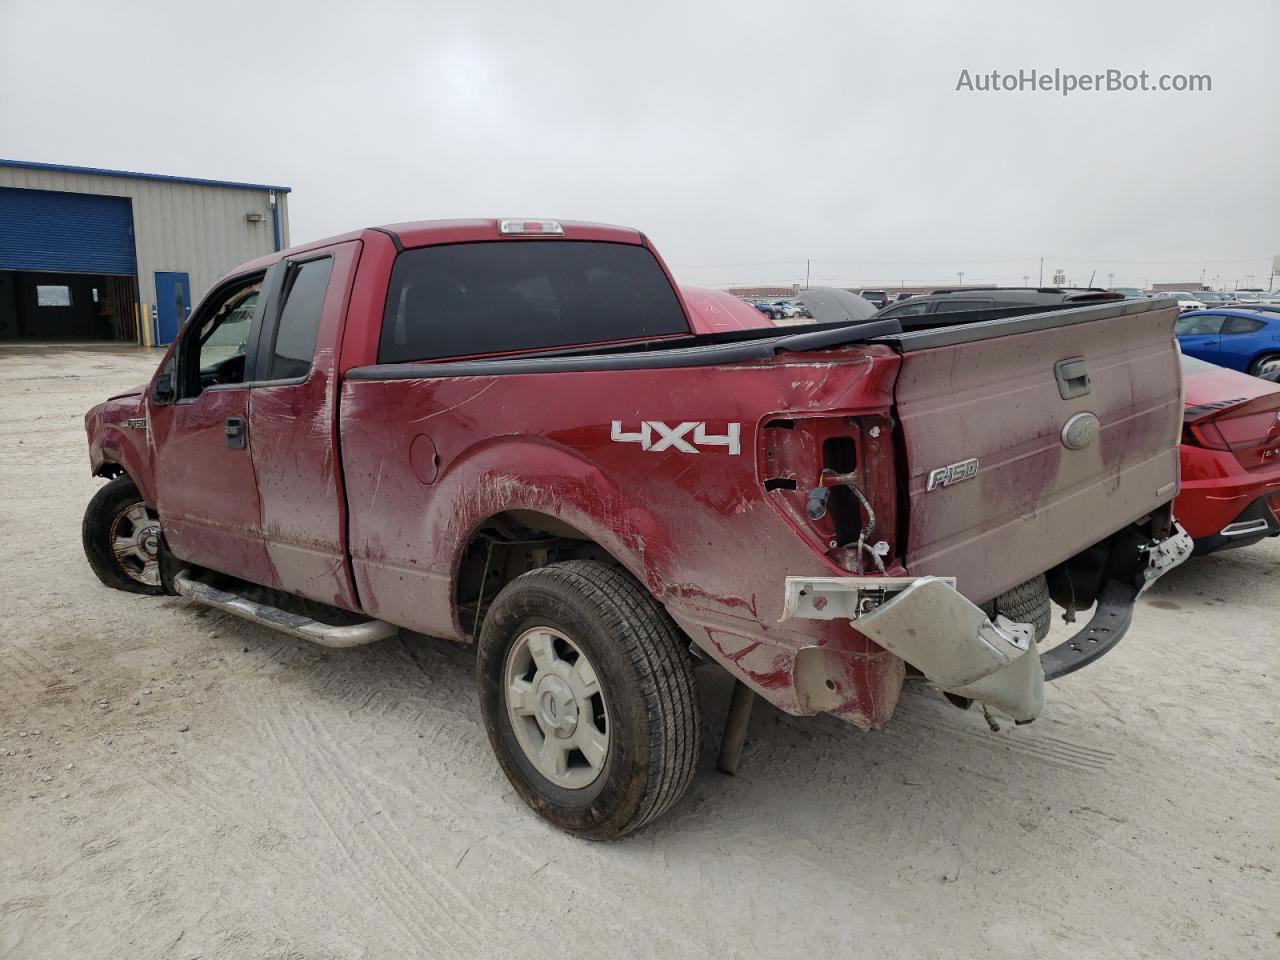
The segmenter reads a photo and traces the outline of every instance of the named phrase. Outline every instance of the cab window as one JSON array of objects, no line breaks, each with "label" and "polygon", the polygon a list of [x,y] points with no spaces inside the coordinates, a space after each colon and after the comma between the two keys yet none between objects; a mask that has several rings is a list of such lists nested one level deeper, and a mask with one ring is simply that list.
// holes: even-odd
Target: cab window
[{"label": "cab window", "polygon": [[377,361],[384,363],[475,356],[687,334],[690,327],[673,288],[651,251],[640,245],[568,240],[522,240],[441,245],[406,250],[395,259],[384,315]]}]

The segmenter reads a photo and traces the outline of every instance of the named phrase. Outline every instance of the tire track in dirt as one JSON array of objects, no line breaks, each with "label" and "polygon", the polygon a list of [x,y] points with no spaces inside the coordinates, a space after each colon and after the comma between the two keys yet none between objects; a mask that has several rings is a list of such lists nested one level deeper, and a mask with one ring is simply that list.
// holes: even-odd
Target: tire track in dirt
[{"label": "tire track in dirt", "polygon": [[[482,911],[425,857],[419,858],[418,864],[430,873],[435,883],[444,890],[448,903],[443,903],[429,884],[423,883],[401,852],[414,849],[414,843],[400,828],[394,817],[385,813],[385,808],[375,802],[367,789],[357,789],[363,778],[332,777],[332,782],[347,796],[352,806],[365,812],[362,824],[379,844],[392,862],[399,868],[403,884],[414,887],[439,907],[441,913],[465,934],[473,946],[492,945],[490,937],[478,940],[472,927],[482,929],[495,939],[500,933],[487,914]],[[317,722],[313,711],[305,711],[303,718],[315,735],[307,742],[327,769],[352,769],[351,758],[343,756],[325,725]],[[383,833],[383,824],[396,834],[390,841]],[[384,810],[384,815],[374,820],[375,808]],[[470,924],[464,922],[461,917],[469,917]]]},{"label": "tire track in dirt", "polygon": [[[331,791],[317,791],[314,776],[305,774],[299,766],[298,756],[308,752],[309,744],[296,736],[289,725],[282,730],[278,717],[294,711],[287,708],[276,711],[276,717],[264,713],[260,718],[263,726],[291,773],[298,790],[321,823],[353,874],[353,879],[369,894],[368,899],[377,905],[410,945],[420,947],[424,941],[434,941],[442,949],[456,951],[459,944],[442,933],[432,923],[433,918],[420,910],[406,889],[385,873],[385,867],[379,867],[380,859],[372,860],[372,868],[362,865],[353,852],[353,844],[347,839],[361,824],[338,823],[322,799],[331,795]],[[326,764],[312,765],[307,772],[325,771],[321,775],[328,786],[342,786]],[[384,852],[390,852],[375,829],[368,829]],[[370,820],[366,815],[362,825],[367,826]]]}]

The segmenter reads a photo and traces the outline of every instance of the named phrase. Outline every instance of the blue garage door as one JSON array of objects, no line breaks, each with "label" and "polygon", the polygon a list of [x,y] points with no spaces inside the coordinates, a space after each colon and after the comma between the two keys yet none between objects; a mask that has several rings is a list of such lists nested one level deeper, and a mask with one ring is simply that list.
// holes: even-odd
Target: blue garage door
[{"label": "blue garage door", "polygon": [[0,270],[10,270],[129,275],[136,273],[131,202],[128,198],[0,187]]}]

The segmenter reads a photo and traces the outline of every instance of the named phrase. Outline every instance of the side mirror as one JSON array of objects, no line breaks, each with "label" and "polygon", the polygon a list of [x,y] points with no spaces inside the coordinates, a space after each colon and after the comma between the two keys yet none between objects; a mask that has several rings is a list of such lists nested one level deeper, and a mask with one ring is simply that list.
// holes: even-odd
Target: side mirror
[{"label": "side mirror", "polygon": [[175,390],[171,373],[166,372],[158,375],[153,385],[152,398],[153,402],[159,404],[168,404],[173,402],[175,398]]}]

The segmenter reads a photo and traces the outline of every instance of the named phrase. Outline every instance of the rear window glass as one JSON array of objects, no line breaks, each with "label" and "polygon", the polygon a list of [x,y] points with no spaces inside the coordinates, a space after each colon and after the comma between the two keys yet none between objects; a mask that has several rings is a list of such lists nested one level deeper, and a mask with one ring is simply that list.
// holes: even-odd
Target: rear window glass
[{"label": "rear window glass", "polygon": [[671,285],[648,248],[634,245],[564,240],[528,240],[432,246],[405,251],[395,261],[384,314],[378,361],[383,363],[478,355],[688,333],[690,328]]}]

